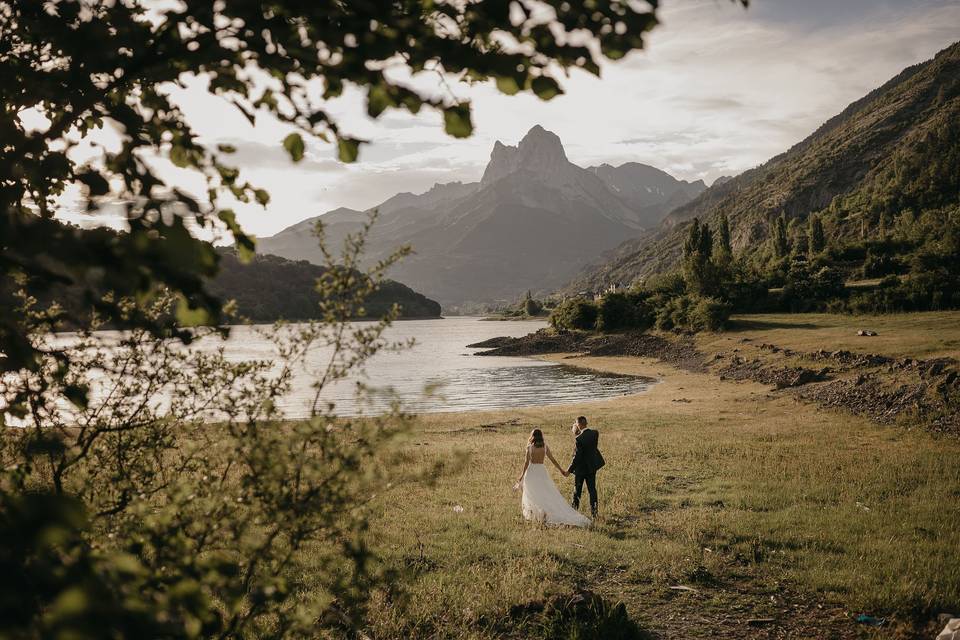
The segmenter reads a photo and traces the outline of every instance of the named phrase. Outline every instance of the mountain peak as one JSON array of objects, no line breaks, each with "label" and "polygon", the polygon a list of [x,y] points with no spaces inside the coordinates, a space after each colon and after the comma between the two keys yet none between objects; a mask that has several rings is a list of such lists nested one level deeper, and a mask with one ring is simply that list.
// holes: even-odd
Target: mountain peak
[{"label": "mountain peak", "polygon": [[558,135],[545,129],[539,125],[534,125],[521,140],[518,146],[519,154],[529,160],[561,161],[565,163],[568,161],[561,141]]},{"label": "mountain peak", "polygon": [[566,167],[569,163],[559,136],[539,125],[535,125],[526,133],[517,146],[508,146],[497,140],[492,149],[490,159],[481,181],[482,186],[486,186],[520,170],[542,175],[551,174]]}]

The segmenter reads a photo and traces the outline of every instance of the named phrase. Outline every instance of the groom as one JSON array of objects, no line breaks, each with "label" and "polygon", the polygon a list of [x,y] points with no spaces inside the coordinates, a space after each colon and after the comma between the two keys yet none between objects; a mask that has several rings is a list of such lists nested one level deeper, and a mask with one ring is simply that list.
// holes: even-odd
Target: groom
[{"label": "groom", "polygon": [[604,466],[605,462],[598,448],[599,435],[597,430],[587,428],[587,417],[579,416],[573,425],[573,431],[575,438],[575,450],[573,458],[567,472],[574,474],[575,487],[572,502],[573,509],[578,509],[582,492],[583,484],[586,483],[590,501],[591,513],[594,519],[597,515],[598,503],[596,485],[596,474],[599,469]]}]

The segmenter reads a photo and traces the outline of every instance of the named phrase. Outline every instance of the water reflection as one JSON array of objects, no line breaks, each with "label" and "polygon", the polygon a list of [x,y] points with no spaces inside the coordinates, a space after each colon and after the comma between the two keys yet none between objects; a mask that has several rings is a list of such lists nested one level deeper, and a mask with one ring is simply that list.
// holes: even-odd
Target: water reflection
[{"label": "water reflection", "polygon": [[[409,410],[421,413],[491,409],[584,402],[642,392],[653,383],[649,379],[601,373],[531,358],[511,357],[479,357],[466,345],[499,336],[522,336],[546,326],[544,321],[484,321],[478,318],[454,317],[448,319],[399,322],[389,328],[386,337],[392,341],[415,340],[415,345],[408,350],[378,354],[369,362],[364,376],[352,381],[345,381],[325,389],[322,398],[335,404],[340,415],[374,414],[386,410],[392,397],[386,393],[373,394],[359,401],[356,392],[358,380],[375,389],[390,390]],[[229,341],[228,353],[231,358],[250,359],[267,357],[268,345],[258,336],[244,328],[236,328]],[[280,404],[288,418],[306,416],[313,393],[311,376],[302,374],[294,382],[293,392]],[[308,367],[321,365],[326,355],[321,349],[309,356]],[[437,386],[434,395],[424,396],[424,388]]]},{"label": "water reflection", "polygon": [[[455,374],[427,379],[426,384],[439,386],[433,396],[417,397],[399,392],[400,397],[406,396],[406,404],[413,411],[421,413],[491,409],[575,403],[614,397],[643,392],[654,382],[649,379],[600,373],[580,368],[550,363],[544,363],[533,366],[516,366],[457,369]],[[373,395],[367,407],[348,398],[341,398],[338,405],[347,413],[383,411],[389,403],[389,395]]]}]

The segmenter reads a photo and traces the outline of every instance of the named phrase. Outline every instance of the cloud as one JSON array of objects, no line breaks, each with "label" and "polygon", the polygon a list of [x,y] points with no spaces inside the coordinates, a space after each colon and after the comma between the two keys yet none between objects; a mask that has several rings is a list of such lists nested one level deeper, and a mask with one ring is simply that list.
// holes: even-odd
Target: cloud
[{"label": "cloud", "polygon": [[391,109],[375,121],[366,116],[362,92],[349,86],[340,97],[323,105],[347,134],[372,141],[361,149],[359,162],[346,166],[335,160],[332,144],[309,140],[307,159],[294,166],[279,146],[289,127],[265,115],[252,127],[227,102],[205,93],[202,81],[186,82],[186,88],[172,91],[196,131],[210,142],[230,142],[239,148],[234,158],[246,177],[271,191],[273,199],[267,209],[237,204],[241,221],[257,234],[271,234],[302,219],[343,205],[364,210],[400,191],[424,192],[435,182],[478,180],[496,139],[513,145],[536,123],[560,135],[570,159],[582,166],[637,161],[657,166],[681,178],[712,180],[754,167],[798,142],[835,114],[906,67],[927,59],[957,38],[960,4],[953,0],[756,0],[747,10],[727,0],[673,0],[661,9],[661,26],[651,33],[646,50],[602,67],[601,79],[575,70],[563,83],[566,93],[546,103],[531,95],[503,96],[489,84],[469,85],[447,81],[456,97],[473,100],[475,133],[462,141],[445,136],[439,113],[426,108],[416,115]]},{"label": "cloud", "polygon": [[330,153],[330,149],[325,147],[319,149],[311,148],[300,163],[294,163],[280,143],[269,143],[233,138],[217,139],[216,143],[232,145],[236,150],[233,154],[223,154],[223,159],[227,164],[242,167],[248,170],[269,169],[286,169],[300,171],[344,172],[344,164],[332,157],[323,157]]}]

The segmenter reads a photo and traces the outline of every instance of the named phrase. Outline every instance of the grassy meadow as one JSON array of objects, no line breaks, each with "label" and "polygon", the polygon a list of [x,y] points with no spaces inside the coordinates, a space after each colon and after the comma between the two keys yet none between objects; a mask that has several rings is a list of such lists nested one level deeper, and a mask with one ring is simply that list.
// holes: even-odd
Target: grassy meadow
[{"label": "grassy meadow", "polygon": [[[380,553],[413,575],[407,614],[401,617],[385,606],[376,613],[375,637],[537,637],[551,634],[538,619],[523,616],[521,607],[585,588],[624,605],[633,622],[658,637],[932,637],[937,613],[960,608],[960,441],[896,427],[881,427],[860,418],[804,404],[756,383],[719,381],[716,376],[683,372],[660,362],[636,358],[576,358],[577,365],[660,379],[648,393],[572,406],[421,416],[403,445],[402,464],[425,468],[443,461],[435,483],[395,486],[377,502],[374,531]],[[960,314],[918,314],[875,318],[794,315],[740,317],[733,333],[700,336],[703,352],[727,348],[746,336],[798,349],[841,348],[904,355],[957,355]],[[565,465],[572,451],[571,420],[583,412],[601,432],[601,448],[609,464],[598,475],[602,516],[590,530],[544,528],[523,521],[513,485],[520,471],[527,433],[540,426],[555,456]],[[855,622],[859,613],[887,619],[879,629]],[[880,332],[877,338],[850,337],[860,326]],[[572,490],[572,480],[550,472],[565,494]]]}]

